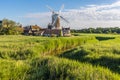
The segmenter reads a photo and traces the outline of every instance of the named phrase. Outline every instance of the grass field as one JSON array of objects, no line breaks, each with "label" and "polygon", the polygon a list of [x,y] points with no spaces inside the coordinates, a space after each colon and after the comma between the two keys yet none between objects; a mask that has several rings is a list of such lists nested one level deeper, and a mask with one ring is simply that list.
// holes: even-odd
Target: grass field
[{"label": "grass field", "polygon": [[7,35],[1,36],[0,37],[0,80],[120,80],[120,36],[118,35],[94,34],[77,34],[77,36],[69,37],[49,37],[29,36],[21,36],[23,35],[16,36],[12,35],[6,36]]}]

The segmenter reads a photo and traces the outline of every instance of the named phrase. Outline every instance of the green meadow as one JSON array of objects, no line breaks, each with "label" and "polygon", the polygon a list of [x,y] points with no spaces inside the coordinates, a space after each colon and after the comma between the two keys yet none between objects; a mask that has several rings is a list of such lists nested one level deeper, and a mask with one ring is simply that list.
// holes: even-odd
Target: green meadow
[{"label": "green meadow", "polygon": [[4,35],[0,36],[0,80],[120,80],[120,35],[104,34],[73,34],[76,36],[68,37],[48,37],[32,36],[12,35]]}]

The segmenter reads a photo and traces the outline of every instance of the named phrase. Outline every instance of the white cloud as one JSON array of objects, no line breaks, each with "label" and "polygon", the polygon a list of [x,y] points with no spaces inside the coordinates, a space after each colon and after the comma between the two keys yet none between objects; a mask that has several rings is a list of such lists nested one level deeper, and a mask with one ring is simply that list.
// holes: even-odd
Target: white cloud
[{"label": "white cloud", "polygon": [[[82,7],[79,9],[68,9],[64,11],[61,15],[67,19],[70,23],[71,24],[66,24],[65,22],[61,20],[62,25],[65,26],[71,26],[71,28],[75,28],[77,29],[81,28],[94,27],[114,27],[118,26],[119,28],[120,24],[120,1],[118,1],[116,2],[111,4],[105,5],[97,5],[91,4],[93,5],[87,5],[86,7]],[[28,23],[30,22],[31,24],[35,24],[35,23],[40,25],[46,27],[47,25],[51,20],[51,13],[49,12],[45,12],[43,13],[32,13],[28,14],[25,16],[23,17],[27,19],[28,19],[29,22]]]}]

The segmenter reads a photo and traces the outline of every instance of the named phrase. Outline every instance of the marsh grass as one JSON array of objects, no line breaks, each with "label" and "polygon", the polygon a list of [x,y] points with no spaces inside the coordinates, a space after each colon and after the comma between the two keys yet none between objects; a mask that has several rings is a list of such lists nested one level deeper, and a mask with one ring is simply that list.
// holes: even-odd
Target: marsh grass
[{"label": "marsh grass", "polygon": [[[69,37],[46,37],[26,36],[20,36],[22,35],[14,36],[13,35],[7,36],[0,36],[0,80],[118,80],[120,79],[119,68],[120,68],[119,61],[120,57],[119,53],[120,49],[120,45],[119,43],[120,39],[118,35],[111,35],[115,37],[115,39],[113,39],[102,41],[97,40],[96,37],[97,35],[88,34],[80,34],[83,36]],[[103,36],[105,35],[100,35]],[[105,37],[107,36],[106,34]]]},{"label": "marsh grass", "polygon": [[59,57],[62,57],[73,60],[77,61],[76,60],[80,62],[87,63],[91,64],[95,66],[99,65],[99,66],[107,68],[113,72],[116,73],[120,74],[120,66],[119,68],[120,64],[120,45],[119,41],[120,43],[120,38],[118,37],[115,38],[117,39],[110,39],[103,41],[99,41],[95,43],[94,42],[92,43],[87,43],[83,45],[80,45],[80,46],[68,51],[64,52],[59,55]]}]

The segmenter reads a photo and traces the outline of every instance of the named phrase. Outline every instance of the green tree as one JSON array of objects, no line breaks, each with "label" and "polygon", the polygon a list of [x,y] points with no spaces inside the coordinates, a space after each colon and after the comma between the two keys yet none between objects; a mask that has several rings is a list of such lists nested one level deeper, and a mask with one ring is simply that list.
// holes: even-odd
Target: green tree
[{"label": "green tree", "polygon": [[13,35],[20,34],[24,31],[23,30],[20,24],[15,22],[15,21],[10,20],[6,19],[3,19],[2,21],[2,25],[0,25],[0,34],[3,35]]}]

